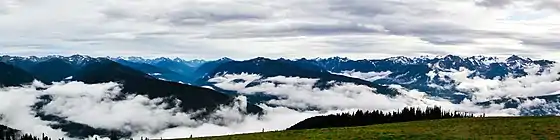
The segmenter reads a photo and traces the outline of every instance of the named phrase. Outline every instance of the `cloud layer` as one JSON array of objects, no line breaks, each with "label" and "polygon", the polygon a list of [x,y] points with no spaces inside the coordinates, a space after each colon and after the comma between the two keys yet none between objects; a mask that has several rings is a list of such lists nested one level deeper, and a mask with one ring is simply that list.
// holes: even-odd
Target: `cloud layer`
[{"label": "cloud layer", "polygon": [[[461,93],[473,97],[458,103],[454,103],[446,99],[432,96],[414,89],[407,89],[397,85],[389,85],[403,94],[394,96],[378,95],[373,88],[347,83],[336,83],[333,87],[326,89],[320,89],[312,87],[319,79],[280,76],[274,77],[264,77],[253,74],[229,74],[216,76],[210,80],[217,87],[242,93],[231,106],[222,106],[205,120],[194,120],[190,118],[198,112],[180,112],[174,104],[168,104],[159,99],[150,99],[144,96],[131,94],[122,94],[118,84],[114,83],[94,84],[89,85],[79,82],[57,83],[48,86],[38,82],[22,87],[13,87],[0,89],[0,123],[38,135],[46,133],[54,137],[66,136],[65,132],[50,128],[49,124],[58,123],[41,120],[31,106],[40,101],[38,97],[49,96],[53,99],[40,110],[44,113],[65,118],[70,121],[81,123],[97,128],[126,130],[132,132],[134,137],[147,136],[153,138],[169,138],[210,136],[257,132],[279,130],[285,129],[298,122],[312,116],[357,110],[358,109],[392,111],[411,106],[417,107],[440,106],[447,110],[461,111],[479,114],[484,113],[488,116],[510,116],[538,114],[560,115],[560,107],[558,102],[551,102],[541,99],[529,99],[522,101],[518,107],[508,108],[504,103],[493,103],[487,106],[476,105],[477,103],[499,98],[508,97],[513,99],[544,95],[558,94],[560,90],[558,80],[560,76],[560,67],[554,66],[544,72],[538,73],[538,69],[530,67],[525,70],[529,75],[522,77],[508,77],[500,80],[496,79],[484,79],[479,77],[467,78],[473,72],[466,69],[434,72],[429,75],[449,76]],[[242,114],[247,106],[248,97],[255,94],[275,95],[279,98],[266,101],[259,105],[265,109],[264,115],[260,116]],[[374,73],[345,72],[344,74],[359,78],[371,80],[382,78],[390,72]],[[311,109],[315,111],[300,111]],[[171,128],[167,126],[176,126]]]},{"label": "cloud layer", "polygon": [[[32,107],[35,103],[43,101],[38,97],[49,96],[53,99],[38,111],[46,114],[58,116],[70,121],[87,125],[95,128],[110,129],[132,132],[134,138],[146,137],[155,138],[182,138],[191,136],[198,137],[245,133],[267,131],[282,130],[309,117],[322,114],[340,112],[335,110],[327,112],[319,112],[313,111],[299,112],[283,107],[268,107],[264,105],[265,114],[261,116],[242,114],[248,105],[245,96],[238,97],[232,106],[223,106],[211,114],[209,118],[202,120],[195,120],[190,118],[199,112],[182,112],[174,105],[164,103],[162,99],[150,99],[144,96],[131,94],[122,94],[117,83],[94,84],[89,85],[80,82],[58,83],[49,86],[36,82],[34,84],[23,87],[15,87],[0,89],[0,123],[35,135],[40,135],[44,133],[54,138],[67,136],[66,132],[48,127],[58,122],[45,121],[35,116],[37,112]],[[37,89],[44,88],[44,90]]]},{"label": "cloud layer", "polygon": [[[317,109],[323,111],[356,109],[379,110],[393,111],[405,107],[414,106],[418,107],[435,106],[442,106],[444,109],[482,114],[502,116],[505,115],[523,115],[523,111],[531,110],[533,107],[542,106],[549,108],[557,108],[553,102],[549,104],[545,101],[540,99],[528,100],[524,102],[517,108],[507,108],[504,103],[492,104],[486,107],[477,104],[477,103],[505,97],[510,97],[514,98],[521,97],[525,98],[527,97],[553,94],[560,90],[557,85],[558,81],[555,80],[559,75],[556,67],[549,72],[538,75],[530,72],[529,76],[516,78],[511,77],[501,80],[484,79],[477,77],[472,79],[468,77],[468,71],[443,72],[442,75],[447,75],[456,80],[457,88],[466,91],[462,93],[474,97],[471,99],[466,99],[459,103],[453,103],[449,100],[438,97],[430,96],[429,94],[413,89],[407,89],[397,85],[389,85],[393,88],[398,90],[402,94],[394,97],[377,94],[373,88],[347,83],[339,83],[328,89],[321,89],[312,87],[318,79],[310,79],[304,78],[279,76],[275,77],[262,77],[258,75],[250,74],[238,74],[234,75],[228,74],[209,80],[216,83],[215,85],[223,89],[236,91],[245,95],[264,94],[279,97],[279,99],[272,99],[264,102],[268,105],[284,106],[301,110],[312,109]],[[365,79],[371,78],[371,73],[355,74]],[[560,113],[550,109],[546,114],[555,114]]]},{"label": "cloud layer", "polygon": [[113,55],[164,56],[176,56],[186,58],[219,58],[225,56],[242,59],[259,56],[276,57],[321,57],[338,55],[359,58],[374,58],[401,55],[411,56],[456,54],[461,55],[504,55],[517,54],[527,56],[557,59],[559,42],[554,37],[560,34],[558,28],[560,3],[555,0],[477,0],[473,1],[443,0],[413,0],[404,2],[392,0],[323,0],[301,1],[295,0],[273,1],[247,0],[170,0],[163,2],[156,0],[77,0],[70,2],[59,0],[0,0],[0,46],[5,54],[23,55],[70,54],[78,53],[98,56]]}]

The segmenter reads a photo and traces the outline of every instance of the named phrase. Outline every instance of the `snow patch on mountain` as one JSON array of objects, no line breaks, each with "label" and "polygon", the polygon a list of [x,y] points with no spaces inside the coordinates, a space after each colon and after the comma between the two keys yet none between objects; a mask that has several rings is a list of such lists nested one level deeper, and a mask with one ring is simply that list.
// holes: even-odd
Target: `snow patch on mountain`
[{"label": "snow patch on mountain", "polygon": [[381,79],[387,78],[393,72],[388,71],[382,72],[369,72],[365,73],[353,71],[344,71],[341,73],[336,73],[330,72],[333,74],[341,75],[354,78],[359,78],[368,81],[375,81]]}]

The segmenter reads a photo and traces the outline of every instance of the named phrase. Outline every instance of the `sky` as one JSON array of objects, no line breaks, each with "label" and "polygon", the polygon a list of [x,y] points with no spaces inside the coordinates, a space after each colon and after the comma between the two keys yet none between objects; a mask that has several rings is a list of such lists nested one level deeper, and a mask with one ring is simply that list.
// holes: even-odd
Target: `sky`
[{"label": "sky", "polygon": [[188,59],[214,59],[224,57],[239,59],[247,59],[261,56],[273,58],[306,58],[341,56],[358,59],[398,56],[445,55],[450,54],[467,56],[478,55],[505,56],[514,54],[534,58],[560,60],[560,42],[556,38],[560,33],[560,1],[556,0],[355,0],[291,0],[273,1],[251,0],[74,0],[0,0],[0,46],[2,54],[15,55],[63,55],[82,54],[96,56],[111,56],[178,57]]}]

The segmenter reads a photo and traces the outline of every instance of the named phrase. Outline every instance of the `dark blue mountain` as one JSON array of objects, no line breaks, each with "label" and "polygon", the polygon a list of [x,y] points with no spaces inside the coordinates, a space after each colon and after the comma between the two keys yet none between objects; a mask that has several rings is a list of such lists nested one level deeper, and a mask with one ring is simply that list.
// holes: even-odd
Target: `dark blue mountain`
[{"label": "dark blue mountain", "polygon": [[[245,61],[232,61],[224,63],[216,67],[212,72],[208,73],[206,77],[202,78],[201,81],[207,81],[213,77],[213,75],[230,74],[239,74],[243,73],[256,74],[261,75],[264,80],[264,78],[280,76],[307,78],[318,79],[318,82],[313,86],[316,88],[324,89],[332,86],[337,83],[353,83],[359,85],[363,85],[375,88],[377,93],[389,95],[394,95],[398,94],[396,91],[384,86],[379,85],[371,82],[356,78],[353,78],[341,75],[333,74],[326,71],[319,70],[315,70],[317,67],[310,65],[301,65],[304,63],[300,63],[286,60],[273,60],[266,58],[260,57]],[[261,102],[262,100],[275,99],[275,97],[269,97],[257,96],[259,97],[248,96],[251,101]],[[246,86],[250,87],[257,85],[264,81],[258,80]],[[208,83],[205,85],[212,85],[212,83]]]},{"label": "dark blue mountain", "polygon": [[1,57],[0,62],[3,62],[20,68],[27,71],[30,71],[35,64],[40,61],[42,61],[43,60],[38,57],[33,57],[35,56],[30,57],[26,57],[10,56],[5,55]]},{"label": "dark blue mountain", "polygon": [[193,74],[196,69],[195,67],[192,67],[185,63],[168,59],[164,59],[164,60],[153,63],[152,65],[163,68],[166,68],[173,71],[183,75],[189,78],[189,81],[185,81],[187,82],[191,82],[195,80],[194,76]]},{"label": "dark blue mountain", "polygon": [[281,60],[273,60],[266,58],[261,57],[245,61],[233,61],[225,63],[216,67],[213,71],[208,74],[208,76],[212,75],[225,74],[239,74],[243,73],[258,74],[264,77],[269,77],[282,76],[291,77],[310,78],[319,79],[318,87],[325,85],[331,81],[340,82],[345,82],[354,83],[360,85],[366,85],[378,88],[383,88],[383,87],[361,79],[348,77],[340,75],[333,74],[325,71],[308,68],[309,66],[303,67],[300,63],[291,61]]},{"label": "dark blue mountain", "polygon": [[[204,109],[211,111],[221,105],[230,104],[234,99],[234,97],[205,88],[187,85],[175,82],[160,80],[142,72],[107,59],[101,59],[97,62],[88,64],[74,75],[72,80],[81,81],[88,84],[94,84],[110,82],[117,82],[123,84],[123,92],[133,94],[146,95],[151,98],[175,98],[181,100],[180,106],[182,107],[184,111],[190,111]],[[258,107],[249,105],[253,109],[252,112],[258,112],[260,111]]]},{"label": "dark blue mountain", "polygon": [[67,56],[69,57],[53,55],[51,56],[40,57],[32,56],[28,57],[10,56],[2,56],[1,61],[15,66],[24,70],[37,78],[37,80],[41,81],[48,84],[54,82],[61,81],[73,75],[74,73],[85,65],[92,62],[97,60],[88,56],[77,55]]},{"label": "dark blue mountain", "polygon": [[313,64],[320,67],[320,70],[325,69],[334,73],[342,73],[348,71],[361,72],[365,73],[370,72],[392,72],[385,78],[377,80],[371,82],[379,84],[397,84],[410,89],[415,89],[426,92],[433,95],[451,99],[458,102],[469,96],[452,94],[457,91],[454,89],[443,89],[436,87],[428,86],[434,84],[442,86],[449,85],[453,85],[452,80],[448,77],[442,77],[436,76],[432,78],[428,76],[428,72],[446,72],[459,70],[464,68],[475,72],[468,77],[476,76],[491,79],[495,78],[502,79],[508,76],[518,77],[527,75],[524,69],[531,66],[537,66],[541,68],[541,72],[556,62],[545,60],[532,60],[528,58],[524,58],[514,55],[501,62],[497,57],[485,57],[481,56],[463,57],[448,55],[449,56],[431,58],[425,57],[416,58],[400,57],[394,57],[385,59],[359,60],[352,60],[345,58],[336,57],[324,59],[300,59],[294,61],[302,63]]},{"label": "dark blue mountain", "polygon": [[141,57],[136,57],[132,56],[134,57],[124,57],[110,58],[113,59],[121,59],[126,60],[131,62],[142,63],[150,64],[154,65],[161,62],[166,61],[172,61],[176,63],[180,63],[188,65],[188,66],[193,68],[197,68],[208,61],[204,60],[198,59],[189,60],[185,60],[180,58],[176,58],[172,59],[171,58],[161,57],[153,59],[148,59]]},{"label": "dark blue mountain", "polygon": [[[189,61],[178,58],[172,59],[163,57],[152,59],[145,59],[141,57],[128,57],[126,58],[113,58],[113,60],[120,61],[126,61],[136,63],[140,63],[147,64],[158,67],[162,69],[172,70],[173,72],[182,75],[176,77],[173,75],[168,75],[166,79],[176,81],[180,81],[184,83],[192,83],[201,76],[195,74],[195,70],[203,64],[207,62],[203,60],[191,60]],[[133,67],[142,71],[153,71],[142,67]]]},{"label": "dark blue mountain", "polygon": [[23,84],[28,84],[32,82],[36,78],[32,75],[24,70],[19,68],[12,65],[7,64],[3,62],[0,62],[0,87],[17,86],[19,86]]},{"label": "dark blue mountain", "polygon": [[61,81],[71,76],[78,70],[78,66],[73,65],[71,64],[67,61],[63,59],[59,58],[54,58],[34,64],[28,71],[34,75],[41,81],[48,83],[54,82]]},{"label": "dark blue mountain", "polygon": [[229,58],[225,57],[214,61],[210,61],[203,64],[199,67],[198,67],[194,73],[197,77],[197,81],[194,83],[199,85],[204,84],[205,81],[199,79],[209,79],[207,78],[212,77],[215,75],[211,72],[215,71],[215,69],[225,63],[232,62],[233,60]]},{"label": "dark blue mountain", "polygon": [[184,82],[187,83],[191,83],[195,80],[197,76],[193,74],[196,69],[196,67],[191,66],[185,61],[181,59],[177,59],[179,58],[173,60],[166,58],[159,58],[147,64],[149,64],[162,68],[168,69],[182,75],[186,78]]},{"label": "dark blue mountain", "polygon": [[[509,74],[513,74],[517,76],[522,76],[526,74],[522,69],[528,66],[537,65],[545,67],[554,63],[553,61],[541,60],[532,60],[528,58],[524,58],[514,55],[502,62],[497,59],[499,58],[491,57],[476,56],[470,57],[463,57],[448,55],[449,56],[432,58],[424,57],[417,58],[399,57],[395,57],[384,59],[360,60],[352,60],[345,58],[336,57],[325,59],[315,59],[311,60],[301,59],[296,61],[305,61],[309,63],[313,63],[332,72],[336,72],[339,73],[345,71],[370,72],[375,72],[390,71],[398,74],[392,74],[395,75],[410,72],[410,70],[420,70],[422,74],[426,72],[425,68],[429,66],[429,70],[443,71],[448,70],[459,70],[460,68],[464,68],[478,72],[477,76],[483,76],[487,78],[503,77]],[[424,66],[419,69],[413,67]]]},{"label": "dark blue mountain", "polygon": [[190,83],[193,79],[186,76],[185,76],[174,71],[170,70],[165,67],[160,67],[144,63],[138,63],[125,60],[121,59],[116,59],[118,60],[113,60],[118,63],[132,68],[143,72],[144,73],[156,78],[163,80],[172,81],[182,83]]},{"label": "dark blue mountain", "polygon": [[58,55],[51,55],[42,57],[34,56],[25,57],[17,56],[11,56],[5,55],[1,57],[0,61],[3,62],[14,65],[21,68],[25,70],[30,70],[33,66],[34,65],[40,62],[46,61],[52,59],[61,59],[72,65],[76,66],[77,67],[82,67],[91,62],[92,61],[96,61],[96,59],[89,56],[83,55],[62,56]]}]

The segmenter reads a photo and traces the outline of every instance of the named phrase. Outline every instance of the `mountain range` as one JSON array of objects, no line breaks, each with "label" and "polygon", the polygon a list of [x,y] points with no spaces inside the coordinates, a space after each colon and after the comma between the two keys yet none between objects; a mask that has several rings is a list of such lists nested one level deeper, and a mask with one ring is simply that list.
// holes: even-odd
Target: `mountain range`
[{"label": "mountain range", "polygon": [[[217,75],[248,73],[260,75],[264,78],[278,76],[309,78],[320,79],[315,86],[319,88],[328,88],[329,81],[352,83],[376,88],[379,93],[393,95],[397,93],[383,85],[397,84],[409,89],[416,89],[432,95],[449,99],[459,102],[470,96],[453,94],[458,90],[453,88],[442,88],[432,85],[447,86],[455,86],[450,77],[438,75],[438,72],[458,71],[462,69],[466,69],[473,72],[469,77],[480,77],[488,79],[502,79],[508,76],[517,77],[528,75],[524,69],[534,66],[540,67],[541,71],[551,66],[557,62],[546,60],[534,60],[514,55],[505,59],[481,56],[463,57],[451,55],[434,57],[394,57],[383,59],[369,59],[355,60],[339,57],[308,59],[279,59],[275,60],[262,57],[241,61],[237,61],[227,58],[223,58],[216,60],[185,60],[178,58],[163,58],[147,59],[140,57],[104,57],[104,59],[112,61],[136,71],[143,73],[158,80],[173,82],[196,86],[213,86],[207,81]],[[41,82],[49,83],[64,80],[75,75],[84,67],[101,59],[82,55],[73,55],[68,57],[58,56],[35,57],[2,56],[0,62],[12,65],[25,71]],[[363,79],[343,74],[349,72],[372,73],[387,73],[384,77],[373,79]],[[29,82],[29,77],[21,80]],[[252,83],[247,86],[255,85],[259,83]]]},{"label": "mountain range", "polygon": [[[178,58],[163,58],[147,59],[140,57],[103,57],[106,59],[141,72],[159,80],[174,82],[197,86],[213,86],[207,81],[217,75],[246,73],[259,74],[264,78],[278,76],[309,78],[319,79],[316,87],[327,89],[329,81],[345,82],[377,88],[381,94],[397,94],[383,85],[397,84],[410,89],[416,89],[433,95],[450,99],[458,102],[469,96],[453,94],[458,90],[452,88],[444,89],[430,85],[453,86],[453,82],[448,77],[430,74],[433,73],[455,71],[466,69],[474,72],[469,77],[480,77],[488,79],[502,79],[508,76],[519,77],[527,74],[524,70],[529,67],[537,66],[544,70],[556,62],[547,60],[534,60],[514,55],[503,60],[496,57],[475,56],[469,57],[463,57],[451,55],[434,57],[394,57],[383,59],[369,59],[355,60],[339,57],[308,59],[279,59],[275,60],[261,57],[243,61],[237,61],[227,58],[223,58],[216,60],[185,60]],[[38,80],[47,83],[61,81],[74,75],[83,67],[100,59],[82,55],[73,55],[67,57],[61,56],[31,57],[2,56],[0,61],[22,69]],[[350,72],[370,73],[374,72],[379,73],[388,72],[384,77],[373,79],[362,79],[342,74]]]},{"label": "mountain range", "polygon": [[[239,93],[222,89],[213,85],[209,80],[216,76],[227,74],[238,74],[245,73],[261,75],[262,79],[278,76],[318,79],[313,88],[324,89],[330,88],[335,83],[351,83],[375,88],[377,93],[392,96],[402,94],[387,85],[396,85],[425,92],[433,96],[445,98],[457,103],[465,99],[471,98],[471,95],[453,94],[460,90],[456,88],[456,84],[449,76],[441,76],[436,73],[466,70],[474,72],[469,77],[481,77],[487,79],[503,79],[508,77],[520,77],[528,74],[524,69],[537,66],[540,73],[557,62],[546,60],[534,60],[513,55],[506,59],[480,56],[462,57],[453,55],[434,57],[395,57],[383,59],[369,59],[355,60],[339,57],[308,59],[271,59],[262,57],[241,61],[224,58],[216,60],[186,60],[178,58],[163,58],[147,59],[140,57],[102,57],[96,58],[84,55],[31,57],[9,56],[0,56],[0,87],[26,85],[36,80],[48,84],[63,81],[79,81],[89,84],[116,82],[121,84],[123,92],[129,94],[144,95],[152,99],[157,98],[165,98],[170,103],[177,103],[175,99],[180,100],[179,106],[184,112],[204,109],[210,112],[222,105],[230,105]],[[61,122],[56,128],[81,128],[89,131],[75,131],[72,136],[83,137],[101,133],[109,133],[113,134],[112,130],[97,130],[78,123],[66,121],[60,117],[37,113],[42,119]],[[276,97],[247,96],[249,101],[246,113],[260,114],[263,110],[255,104],[263,103]],[[352,72],[367,73],[385,73],[385,75],[370,79],[363,79],[347,74]],[[478,104],[484,105],[490,102],[499,103],[506,103],[513,108],[522,103],[518,100],[513,101],[509,98],[503,98]],[[560,101],[557,94],[531,98],[540,98],[551,101]],[[44,103],[37,104],[35,108],[39,109],[49,101],[49,97],[42,97],[46,99]],[[258,85],[263,80],[257,80],[246,87]],[[441,88],[432,85],[447,86],[452,88]],[[213,89],[205,88],[207,85]],[[204,117],[204,114],[196,117]]]}]

